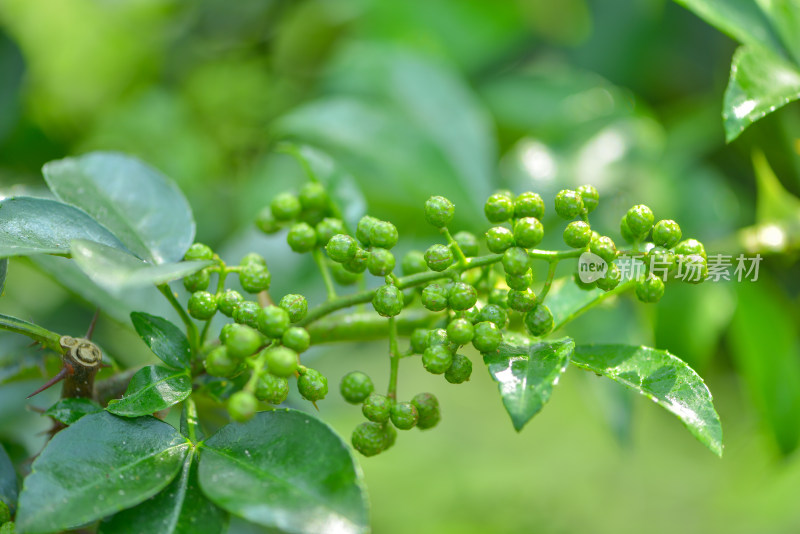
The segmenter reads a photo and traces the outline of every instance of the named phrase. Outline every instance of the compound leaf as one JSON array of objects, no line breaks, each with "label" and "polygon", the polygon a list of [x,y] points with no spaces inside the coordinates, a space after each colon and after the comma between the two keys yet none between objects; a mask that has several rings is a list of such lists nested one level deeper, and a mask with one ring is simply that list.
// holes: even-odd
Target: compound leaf
[{"label": "compound leaf", "polygon": [[192,393],[192,381],[187,369],[175,370],[157,366],[148,366],[141,369],[134,374],[123,397],[110,401],[107,410],[112,413],[126,417],[136,417],[144,415],[149,415],[174,405],[186,399]]},{"label": "compound leaf", "polygon": [[160,317],[142,312],[132,312],[131,320],[138,334],[158,358],[171,367],[185,369],[190,368],[191,349],[187,338],[179,328],[169,321]]}]

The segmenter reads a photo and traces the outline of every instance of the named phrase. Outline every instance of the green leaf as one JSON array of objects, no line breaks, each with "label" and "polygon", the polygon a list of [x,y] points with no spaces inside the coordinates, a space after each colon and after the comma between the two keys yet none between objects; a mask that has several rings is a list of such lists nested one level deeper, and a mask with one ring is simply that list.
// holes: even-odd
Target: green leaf
[{"label": "green leaf", "polygon": [[0,259],[0,296],[2,296],[3,291],[8,269],[8,258]]},{"label": "green leaf", "polygon": [[86,398],[66,398],[58,401],[44,412],[44,415],[48,416],[66,425],[72,425],[86,415],[103,411],[103,408],[95,402]]},{"label": "green leaf", "polygon": [[728,331],[728,345],[741,377],[764,424],[774,438],[781,453],[787,455],[795,451],[800,443],[800,347],[800,331],[796,305],[786,297],[783,289],[767,278],[762,271],[758,281],[736,283],[737,303],[731,327]]},{"label": "green leaf", "polygon": [[729,83],[725,93],[723,108],[723,117],[727,141],[731,142],[748,126],[786,104],[800,98],[800,69],[794,64],[773,52],[754,46],[741,46],[736,52],[733,58]]},{"label": "green leaf", "polygon": [[182,369],[188,369],[191,365],[191,349],[187,338],[179,328],[169,321],[160,317],[142,312],[132,312],[131,320],[138,334],[158,358],[171,367]]},{"label": "green leaf", "polygon": [[136,417],[144,415],[149,415],[174,405],[186,399],[192,393],[192,381],[187,369],[175,370],[157,366],[148,366],[141,369],[134,374],[123,397],[110,401],[107,410],[117,415],[128,417]]},{"label": "green leaf", "polygon": [[752,157],[756,180],[756,223],[761,224],[773,222],[793,221],[800,222],[800,200],[788,191],[784,187],[776,176],[765,156],[759,149],[753,152]]},{"label": "green leaf", "polygon": [[578,345],[572,357],[572,364],[607,377],[644,395],[676,415],[696,438],[718,456],[722,456],[722,431],[719,418],[713,406],[711,394],[701,378],[684,362],[669,352],[641,346],[617,345]]},{"label": "green leaf", "polygon": [[45,347],[60,353],[63,352],[59,342],[61,336],[44,328],[29,322],[10,316],[0,314],[0,328],[6,330],[24,335],[29,337],[40,343]]},{"label": "green leaf", "polygon": [[18,484],[16,472],[12,463],[8,455],[0,443],[0,501],[8,506],[13,511],[15,509],[18,495]]},{"label": "green leaf", "polygon": [[195,454],[190,453],[186,458],[179,474],[170,485],[153,497],[137,506],[121,512],[101,524],[98,533],[103,534],[136,534],[147,533],[170,534],[217,534],[225,531],[228,518],[228,514],[208,500],[200,490],[197,478],[197,463]]},{"label": "green leaf", "polygon": [[70,241],[77,239],[82,239],[103,244],[116,249],[125,250],[124,245],[105,228],[81,210],[54,200],[28,197],[12,197],[0,201],[0,257],[40,254],[68,254],[70,250]]},{"label": "green leaf", "polygon": [[96,152],[73,158],[68,158],[47,163],[43,169],[45,180],[55,195],[63,201],[81,208],[110,230],[124,243],[126,247],[142,259],[158,264],[179,261],[194,239],[195,225],[189,204],[177,186],[161,173],[137,159],[123,154],[107,152]]},{"label": "green leaf", "polygon": [[16,521],[20,530],[30,534],[59,531],[76,527],[133,506],[156,494],[170,483],[180,469],[190,445],[176,430],[169,425],[152,417],[133,419],[120,418],[104,412],[89,415],[56,434],[33,463],[31,473],[25,480]]},{"label": "green leaf", "polygon": [[498,382],[498,387],[505,407],[510,416],[515,430],[520,431],[527,422],[543,408],[566,368],[575,345],[571,337],[552,342],[542,342],[524,345],[512,345],[503,343],[497,352],[484,354],[483,358],[493,379]]},{"label": "green leaf", "polygon": [[233,514],[258,524],[288,532],[309,534],[358,533],[368,531],[367,503],[360,472],[348,448],[328,426],[307,414],[291,410],[258,413],[250,422],[242,424],[233,423],[226,426],[201,445],[199,479],[202,490],[215,503]]},{"label": "green leaf", "polygon": [[598,298],[605,294],[605,291],[596,288],[588,290],[584,290],[577,286],[571,277],[565,277],[553,281],[546,303],[550,309],[554,319],[554,325],[561,325],[567,317],[593,302]]},{"label": "green leaf", "polygon": [[755,0],[770,21],[775,32],[780,38],[789,56],[793,58],[794,62],[800,65],[800,4],[795,0]]},{"label": "green leaf", "polygon": [[73,259],[87,276],[93,281],[113,294],[119,294],[126,289],[141,287],[169,282],[183,277],[198,271],[212,263],[211,261],[192,261],[173,263],[165,263],[154,265],[143,261],[127,253],[100,244],[82,240],[72,241],[71,253]]}]

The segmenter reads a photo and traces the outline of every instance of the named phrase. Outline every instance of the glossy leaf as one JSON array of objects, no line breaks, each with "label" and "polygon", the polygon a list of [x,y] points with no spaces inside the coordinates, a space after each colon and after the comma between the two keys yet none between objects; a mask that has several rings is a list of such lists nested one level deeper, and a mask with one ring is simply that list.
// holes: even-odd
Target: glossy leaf
[{"label": "glossy leaf", "polygon": [[607,377],[644,395],[676,415],[696,438],[718,456],[722,456],[722,430],[719,418],[713,406],[711,394],[702,379],[684,362],[669,352],[641,346],[617,345],[578,345],[572,357],[572,364]]},{"label": "glossy leaf", "polygon": [[0,201],[0,257],[40,254],[69,254],[71,240],[80,239],[101,243],[112,248],[124,250],[123,244],[105,228],[84,212],[74,207],[54,200],[28,197],[12,197]]},{"label": "glossy leaf", "polygon": [[122,398],[110,401],[107,410],[112,413],[127,417],[135,417],[152,414],[181,402],[191,394],[192,388],[191,378],[186,369],[175,370],[157,366],[147,366],[136,372],[132,378],[125,393]]},{"label": "glossy leaf", "polygon": [[596,289],[584,290],[577,286],[571,277],[564,277],[554,281],[547,298],[546,303],[553,315],[555,325],[561,325],[565,319],[585,306],[589,304],[605,293],[602,289]]},{"label": "glossy leaf", "polygon": [[23,532],[32,534],[65,530],[91,522],[135,505],[156,494],[171,482],[183,463],[190,445],[176,430],[169,425],[152,417],[133,419],[120,418],[105,412],[89,415],[56,434],[33,463],[32,472],[26,479],[20,496],[17,520],[18,528]]},{"label": "glossy leaf", "polygon": [[100,412],[104,409],[95,402],[89,399],[83,398],[66,398],[58,401],[44,412],[44,415],[48,416],[66,425],[72,425],[86,415],[94,413]]},{"label": "glossy leaf", "polygon": [[16,472],[12,463],[1,443],[0,446],[0,501],[8,506],[12,511],[16,508],[16,504],[18,495],[18,484]]},{"label": "glossy leaf", "polygon": [[142,312],[132,312],[131,320],[137,332],[154,354],[170,367],[188,369],[191,365],[191,352],[188,340],[182,331],[172,323],[163,318]]},{"label": "glossy leaf", "polygon": [[62,352],[59,341],[60,335],[35,324],[10,316],[0,314],[0,329],[18,333],[27,336],[40,343],[45,347],[58,352]]},{"label": "glossy leaf", "polygon": [[360,472],[348,448],[328,426],[307,414],[289,410],[258,413],[252,421],[242,424],[233,423],[224,427],[201,445],[199,479],[203,492],[216,504],[234,514],[255,523],[293,533],[315,534],[367,532],[368,528],[367,504]]},{"label": "glossy leaf", "polygon": [[42,169],[48,185],[55,195],[63,201],[81,208],[114,233],[131,251],[142,259],[159,264],[178,261],[194,240],[195,225],[189,204],[177,186],[160,172],[133,157],[111,152],[95,152],[86,155],[49,162]]},{"label": "glossy leaf", "polygon": [[136,534],[147,533],[170,534],[216,534],[224,532],[229,515],[206,498],[200,490],[197,478],[197,463],[195,454],[190,453],[185,459],[180,472],[173,482],[159,493],[135,507],[121,512],[101,524],[98,533],[103,534]]},{"label": "glossy leaf", "polygon": [[157,265],[144,262],[129,254],[100,244],[81,240],[72,241],[71,253],[73,259],[92,281],[106,289],[113,294],[118,294],[129,288],[134,288],[164,283],[181,278],[198,271],[212,263],[208,261],[193,261],[173,263],[164,263]]},{"label": "glossy leaf", "polygon": [[763,48],[752,46],[741,46],[736,52],[733,58],[729,83],[724,97],[723,116],[727,142],[733,141],[748,126],[786,104],[800,98],[800,68],[782,57]]},{"label": "glossy leaf", "polygon": [[497,352],[484,354],[483,358],[493,379],[497,381],[502,400],[516,430],[520,431],[527,422],[543,408],[566,368],[575,345],[571,338],[566,338],[557,341],[518,345],[502,344]]}]

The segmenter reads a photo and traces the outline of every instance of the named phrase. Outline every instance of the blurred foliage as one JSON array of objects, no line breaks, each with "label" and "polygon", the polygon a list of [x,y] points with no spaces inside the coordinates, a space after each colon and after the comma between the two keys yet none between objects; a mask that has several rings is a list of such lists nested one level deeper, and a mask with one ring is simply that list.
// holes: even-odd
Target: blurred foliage
[{"label": "blurred foliage", "polygon": [[[763,253],[758,282],[712,282],[696,288],[670,288],[661,304],[651,309],[626,301],[576,321],[569,331],[580,341],[652,344],[681,356],[707,379],[721,413],[728,447],[721,463],[707,457],[670,421],[624,393],[610,393],[588,375],[569,380],[552,394],[551,408],[517,436],[512,431],[487,373],[477,373],[472,385],[444,397],[445,417],[436,434],[417,433],[393,453],[363,463],[373,495],[376,532],[638,532],[645,522],[653,531],[792,532],[800,528],[796,504],[800,469],[795,452],[800,437],[800,317],[800,207],[800,107],[791,103],[746,128],[730,146],[724,143],[761,115],[759,106],[724,125],[719,113],[758,97],[769,109],[787,103],[798,78],[798,2],[681,1],[684,5],[743,44],[733,63],[742,69],[725,91],[736,43],[685,8],[665,0],[512,0],[506,1],[254,0],[177,2],[173,0],[0,0],[0,196],[22,190],[43,195],[42,163],[95,149],[118,150],[138,156],[177,181],[190,200],[198,225],[198,237],[235,261],[249,246],[266,253],[277,293],[298,290],[318,298],[323,294],[310,265],[288,251],[281,237],[256,236],[250,221],[273,192],[301,183],[304,169],[288,154],[274,150],[282,140],[296,140],[327,153],[364,193],[371,214],[395,221],[407,248],[431,233],[418,216],[428,194],[445,194],[457,203],[457,227],[484,229],[481,200],[495,188],[532,189],[547,197],[566,187],[592,182],[604,198],[595,220],[601,231],[618,236],[618,212],[645,201],[659,217],[681,219],[685,234],[705,241],[710,254]],[[153,361],[146,348],[131,335],[126,315],[159,297],[142,292],[113,296],[98,291],[75,313],[70,294],[87,285],[60,257],[11,262],[0,311],[34,320],[58,332],[81,333],[98,303],[109,312],[97,331],[99,343],[125,367]],[[21,411],[23,397],[42,380],[36,357],[6,335],[0,369],[8,363],[27,367],[18,380],[0,387],[0,439],[15,461],[38,451],[43,418]],[[334,380],[353,367],[384,376],[384,348],[366,345],[358,350],[319,349],[309,355]],[[321,414],[342,430],[350,428],[355,415],[333,400]],[[784,68],[782,93],[764,78]],[[417,373],[404,378],[420,390],[429,378]],[[42,274],[62,269],[61,288]],[[558,230],[543,245],[559,247]],[[544,226],[557,224],[549,213]]]}]

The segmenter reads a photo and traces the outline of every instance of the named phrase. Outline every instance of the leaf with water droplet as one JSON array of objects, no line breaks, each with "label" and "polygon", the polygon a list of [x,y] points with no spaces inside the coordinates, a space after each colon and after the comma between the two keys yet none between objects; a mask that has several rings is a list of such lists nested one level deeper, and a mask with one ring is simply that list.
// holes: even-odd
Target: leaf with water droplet
[{"label": "leaf with water droplet", "polygon": [[112,413],[127,417],[135,417],[143,415],[149,415],[174,405],[184,400],[191,394],[192,388],[191,378],[187,370],[183,369],[179,370],[168,369],[160,366],[148,366],[141,369],[132,377],[124,396],[120,399],[110,401],[107,410]]},{"label": "leaf with water droplet", "polygon": [[104,409],[95,402],[89,399],[83,398],[66,398],[58,401],[44,412],[44,415],[48,416],[66,425],[71,425],[86,415],[99,412]]}]

